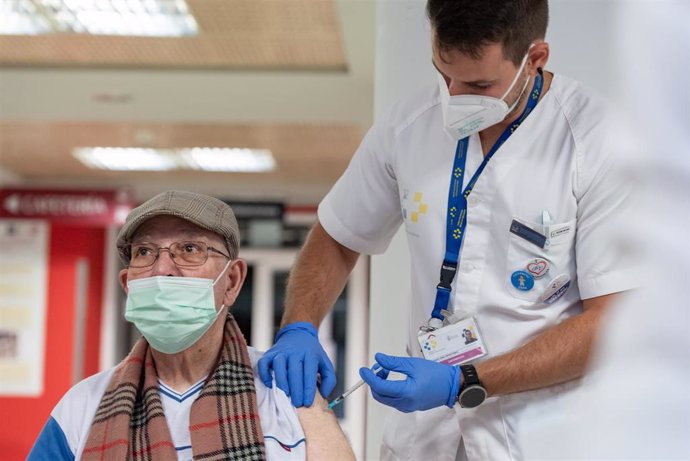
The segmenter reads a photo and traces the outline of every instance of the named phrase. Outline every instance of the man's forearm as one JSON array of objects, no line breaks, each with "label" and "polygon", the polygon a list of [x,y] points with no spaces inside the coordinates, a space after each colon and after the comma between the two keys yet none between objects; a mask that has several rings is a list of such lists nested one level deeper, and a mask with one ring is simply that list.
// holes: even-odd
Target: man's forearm
[{"label": "man's forearm", "polygon": [[583,301],[584,312],[561,323],[547,330],[522,347],[503,355],[476,364],[477,371],[489,395],[499,395],[541,388],[572,380],[583,375],[590,357],[593,343],[598,331],[602,314],[615,295],[607,295]]},{"label": "man's forearm", "polygon": [[359,254],[342,246],[329,236],[318,221],[311,231],[305,243],[289,276],[286,293],[285,310],[281,325],[302,321],[310,322],[318,327],[322,319],[328,312],[343,289],[350,273],[358,258]]}]

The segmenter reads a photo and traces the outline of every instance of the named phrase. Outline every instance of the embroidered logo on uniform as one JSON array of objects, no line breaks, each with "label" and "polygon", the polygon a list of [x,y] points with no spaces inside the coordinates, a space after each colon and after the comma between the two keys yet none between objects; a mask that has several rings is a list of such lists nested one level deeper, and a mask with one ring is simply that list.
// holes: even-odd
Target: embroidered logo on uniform
[{"label": "embroidered logo on uniform", "polygon": [[423,192],[414,192],[410,201],[410,191],[404,188],[402,196],[402,211],[404,220],[416,223],[421,219],[421,216],[427,214],[428,206],[423,200]]},{"label": "embroidered logo on uniform", "polygon": [[568,234],[566,233],[570,232],[571,228],[570,226],[565,226],[565,227],[555,230],[551,232],[550,237],[553,238],[561,235]]},{"label": "embroidered logo on uniform", "polygon": [[413,223],[417,223],[419,219],[420,215],[426,214],[427,210],[427,204],[423,202],[422,197],[423,199],[423,194],[420,192],[415,192],[413,200],[413,208],[416,211],[412,211],[410,219]]}]

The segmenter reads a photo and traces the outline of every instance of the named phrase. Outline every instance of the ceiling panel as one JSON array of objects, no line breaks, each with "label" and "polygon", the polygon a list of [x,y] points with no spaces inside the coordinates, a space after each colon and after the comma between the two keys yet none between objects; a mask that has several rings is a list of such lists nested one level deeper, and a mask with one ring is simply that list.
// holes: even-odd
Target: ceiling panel
[{"label": "ceiling panel", "polygon": [[[137,200],[143,200],[165,189],[182,188],[229,198],[280,200],[290,204],[316,204],[340,176],[372,120],[373,107],[374,28],[375,8],[374,0],[189,0],[202,29],[219,36],[194,50],[181,46],[183,39],[124,39],[120,37],[0,37],[0,187],[36,187],[80,189],[127,188]],[[89,170],[70,156],[73,146],[96,146],[159,147],[219,146],[268,148],[273,151],[279,170],[269,174],[182,172],[169,173],[113,172]],[[40,60],[25,46],[44,48]],[[209,64],[208,56],[222,56],[224,64]],[[114,64],[118,52],[124,63]]]},{"label": "ceiling panel", "polygon": [[337,9],[334,0],[186,0],[199,25],[199,35],[195,37],[173,38],[125,37],[81,34],[57,34],[34,36],[0,36],[0,65],[33,66],[172,68],[203,68],[346,71],[347,65]]},{"label": "ceiling panel", "polygon": [[[196,184],[202,187],[221,187],[235,183],[246,185],[290,199],[290,190],[308,183],[317,196],[296,198],[291,201],[318,201],[346,167],[352,154],[361,140],[362,132],[358,126],[335,125],[265,124],[147,124],[80,122],[45,123],[8,122],[0,124],[0,168],[11,171],[29,183],[39,183],[46,179],[64,183],[106,184],[110,187],[137,187],[148,182],[160,182]],[[93,146],[126,147],[130,146],[167,148],[186,147],[234,147],[269,148],[273,153],[277,166],[275,171],[268,173],[215,173],[195,171],[157,172],[132,172],[97,170],[86,167],[72,156],[72,148]]]}]

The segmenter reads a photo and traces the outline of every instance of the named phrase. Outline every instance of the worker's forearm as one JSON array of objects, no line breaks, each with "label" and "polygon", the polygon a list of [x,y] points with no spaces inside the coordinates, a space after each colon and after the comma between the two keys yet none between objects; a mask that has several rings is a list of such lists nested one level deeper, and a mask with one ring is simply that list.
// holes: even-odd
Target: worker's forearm
[{"label": "worker's forearm", "polygon": [[503,355],[478,363],[476,367],[481,380],[489,395],[499,395],[541,388],[565,382],[582,376],[585,370],[592,351],[592,346],[598,330],[602,313],[613,295],[584,301],[588,304],[584,313],[568,319],[544,332],[522,347]]},{"label": "worker's forearm", "polygon": [[281,326],[295,322],[303,321],[310,322],[318,327],[321,321],[331,308],[345,285],[349,275],[357,260],[359,253],[350,250],[339,244],[327,234],[318,221],[306,241],[289,276],[286,295],[285,310]]}]

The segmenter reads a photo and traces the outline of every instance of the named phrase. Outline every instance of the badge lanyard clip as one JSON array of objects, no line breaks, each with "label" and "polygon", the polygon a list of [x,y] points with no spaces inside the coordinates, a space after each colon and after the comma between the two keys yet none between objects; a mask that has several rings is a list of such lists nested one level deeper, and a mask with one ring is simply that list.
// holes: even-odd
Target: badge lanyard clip
[{"label": "badge lanyard clip", "polygon": [[443,289],[448,291],[452,291],[452,282],[454,278],[457,271],[457,263],[452,262],[448,261],[444,261],[441,267],[440,281],[436,288]]}]

